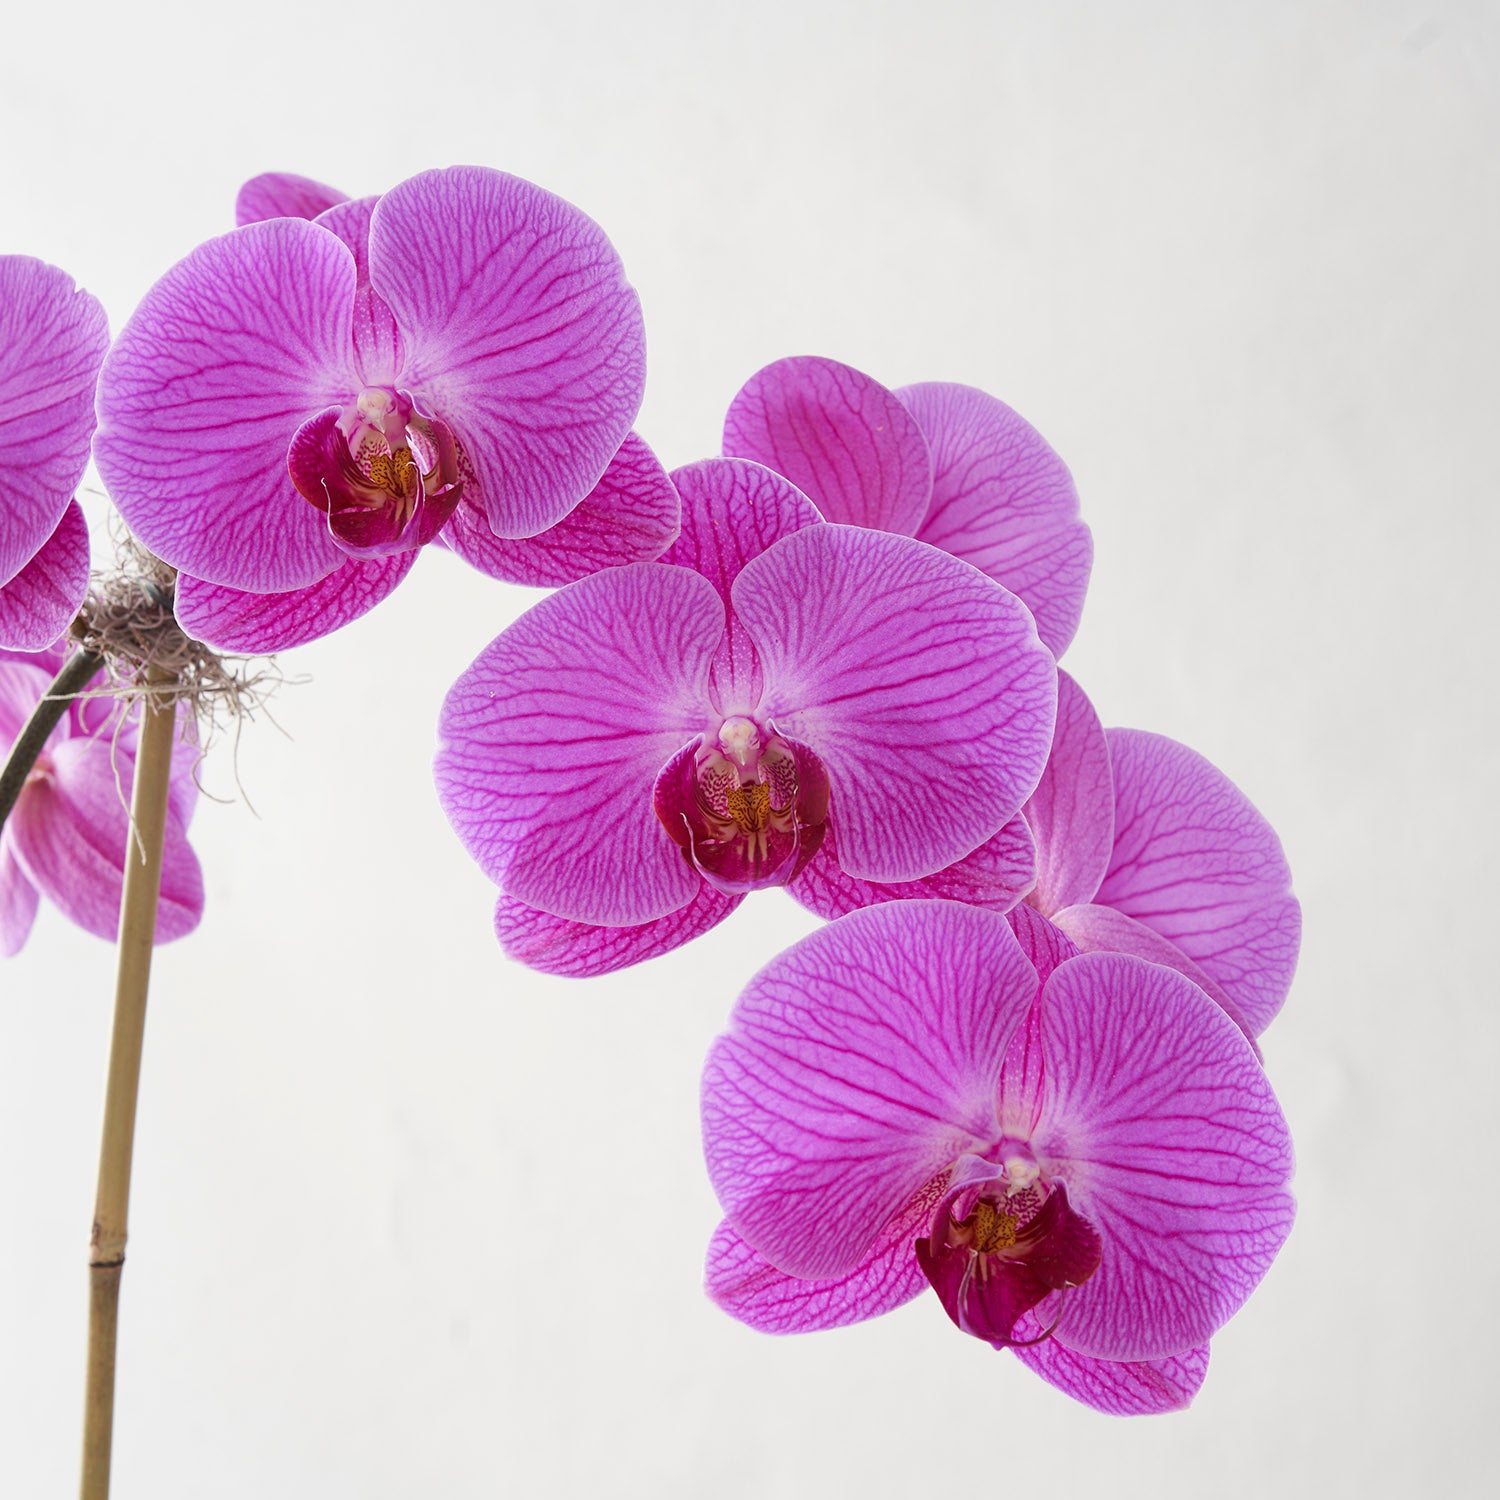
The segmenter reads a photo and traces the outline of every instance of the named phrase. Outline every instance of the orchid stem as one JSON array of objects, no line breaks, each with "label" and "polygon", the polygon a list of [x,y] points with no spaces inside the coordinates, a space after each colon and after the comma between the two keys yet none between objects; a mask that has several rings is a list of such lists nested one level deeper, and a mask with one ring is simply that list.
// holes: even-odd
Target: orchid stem
[{"label": "orchid stem", "polygon": [[[90,1303],[86,1394],[81,1487],[81,1500],[105,1500],[109,1492],[114,1398],[116,1336],[120,1282],[124,1264],[133,1142],[148,986],[155,933],[176,714],[175,699],[148,695],[144,701],[131,801],[132,830],[127,845],[118,944],[117,981],[94,1218],[89,1257]],[[172,678],[153,672],[147,682],[157,689]]]},{"label": "orchid stem", "polygon": [[0,774],[0,828],[4,824],[50,734],[69,706],[103,666],[103,656],[80,648],[70,656],[54,680],[46,695],[39,702],[11,748]]}]

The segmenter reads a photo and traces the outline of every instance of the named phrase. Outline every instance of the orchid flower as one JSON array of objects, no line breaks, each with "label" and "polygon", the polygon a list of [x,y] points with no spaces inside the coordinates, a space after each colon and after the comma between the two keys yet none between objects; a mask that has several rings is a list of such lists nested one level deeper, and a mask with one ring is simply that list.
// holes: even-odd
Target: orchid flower
[{"label": "orchid flower", "polygon": [[87,525],[73,495],[88,462],[96,379],[109,341],[103,307],[65,273],[32,257],[0,255],[0,449],[6,456],[6,493],[0,501],[0,648],[31,652],[48,646],[66,631],[84,599],[90,570]]},{"label": "orchid flower", "polygon": [[487,648],[452,688],[442,711],[436,773],[441,801],[458,835],[502,891],[496,926],[507,952],[554,973],[595,974],[672,948],[722,919],[751,890],[795,881],[823,840],[836,836],[840,866],[854,879],[913,882],[963,859],[1015,818],[1045,762],[1054,711],[1055,667],[1022,603],[974,568],[914,539],[823,522],[812,504],[785,479],[754,463],[716,458],[674,472],[683,507],[683,533],[662,562],[612,569],[566,587],[534,607]]},{"label": "orchid flower", "polygon": [[1077,631],[1092,561],[1092,542],[1068,468],[1041,436],[1007,405],[972,387],[949,383],[918,383],[893,392],[871,377],[831,359],[804,356],[782,359],[760,370],[736,395],[725,418],[723,452],[763,463],[787,477],[811,498],[826,520],[908,534],[970,562],[1019,596],[1033,613],[1041,640],[1059,658]]},{"label": "orchid flower", "polygon": [[264,652],[327,634],[373,607],[401,582],[422,546],[437,540],[491,576],[551,585],[611,563],[658,555],[676,532],[676,495],[648,447],[628,430],[641,400],[645,356],[638,300],[602,230],[575,208],[532,184],[485,168],[455,168],[421,173],[378,198],[349,201],[306,179],[267,177],[246,185],[238,207],[242,226],[199,247],[151,288],[111,350],[101,376],[95,458],[116,505],[141,541],[179,570],[175,609],[185,630],[221,649]]},{"label": "orchid flower", "polygon": [[[0,957],[18,953],[31,931],[41,896],[45,896],[73,922],[97,936],[112,940],[116,937],[125,861],[133,856],[128,807],[133,779],[138,728],[136,714],[125,715],[113,698],[83,696],[72,701],[33,766],[0,835]],[[158,943],[181,937],[195,928],[202,914],[204,896],[201,870],[185,834],[196,801],[195,748],[179,739],[172,764],[156,933]],[[66,659],[63,650],[21,653],[0,650],[0,759],[14,741]]]},{"label": "orchid flower", "polygon": [[957,1327],[1015,1355],[1072,1396],[1108,1412],[1162,1411],[1187,1404],[1204,1376],[1208,1341],[1263,1277],[1292,1224],[1291,1144],[1283,1117],[1249,1042],[1221,1009],[1181,974],[1125,954],[1079,954],[1066,937],[1025,907],[1013,919],[959,903],[911,901],[865,909],[819,930],[768,964],[742,994],[707,1060],[702,1094],[705,1149],[711,1179],[726,1216],[708,1253],[707,1290],[721,1306],[752,1326],[771,1332],[811,1331],[870,1318],[911,1300],[930,1284]]},{"label": "orchid flower", "polygon": [[853,880],[838,868],[827,840],[789,890],[801,903],[829,920],[878,902],[938,895],[1007,911],[1004,886],[975,881],[971,872],[1011,842],[1015,869],[1022,870],[1022,848],[1033,856],[1034,883],[1015,894],[1060,927],[1082,949],[1124,952],[1177,969],[1205,990],[1253,1039],[1265,1030],[1285,1000],[1295,970],[1300,934],[1300,905],[1290,892],[1290,870],[1276,834],[1244,795],[1203,757],[1167,737],[1136,730],[1102,728],[1091,704],[1073,679],[1060,670],[1057,727],[1046,770],[1019,820],[976,854],[914,887]]},{"label": "orchid flower", "polygon": [[1060,673],[1057,730],[1046,770],[1024,813],[1037,847],[1037,883],[1025,900],[1060,928],[1082,949],[1124,952],[1177,969],[1205,989],[1253,1038],[1265,1030],[1285,1000],[1296,967],[1302,919],[1284,852],[1273,829],[1238,788],[1202,756],[1165,736],[1129,729],[1103,729],[1086,695],[1066,673]]}]

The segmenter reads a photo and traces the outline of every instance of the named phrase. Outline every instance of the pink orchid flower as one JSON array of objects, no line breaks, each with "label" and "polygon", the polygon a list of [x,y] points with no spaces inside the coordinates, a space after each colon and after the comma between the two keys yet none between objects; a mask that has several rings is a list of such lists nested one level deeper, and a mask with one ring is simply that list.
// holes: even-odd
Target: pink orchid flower
[{"label": "pink orchid flower", "polygon": [[1022,603],[974,568],[914,539],[828,523],[789,482],[757,464],[717,458],[674,472],[683,507],[683,533],[663,561],[600,572],[545,599],[498,638],[459,679],[443,706],[436,771],[440,797],[457,834],[502,890],[496,927],[506,951],[541,969],[576,975],[599,973],[670,949],[723,919],[750,890],[796,881],[823,841],[836,835],[840,864],[853,878],[914,882],[965,857],[1016,818],[1044,763],[1053,727],[1055,667]]},{"label": "pink orchid flower", "polygon": [[[138,731],[135,714],[121,723],[118,704],[109,698],[75,699],[47,740],[0,834],[0,957],[18,953],[32,929],[41,896],[45,896],[72,921],[97,936],[111,940],[116,937],[125,861],[133,856],[128,812]],[[199,923],[204,901],[202,874],[185,832],[196,801],[194,748],[179,739],[172,764],[156,942],[183,937]],[[8,751],[65,660],[62,650],[26,654],[0,650],[0,759]]]},{"label": "pink orchid flower", "polygon": [[322,636],[361,615],[396,588],[422,547],[436,540],[492,576],[532,583],[561,583],[599,566],[659,554],[676,532],[676,494],[647,446],[629,431],[644,385],[644,344],[638,300],[604,232],[577,209],[527,182],[485,168],[423,172],[379,197],[350,202],[308,180],[274,175],[247,185],[237,206],[242,226],[199,247],[149,290],[111,350],[100,379],[96,461],[116,504],[141,541],[180,571],[175,609],[185,630],[221,649],[267,651]]},{"label": "pink orchid flower", "polygon": [[849,1324],[899,1307],[931,1284],[957,1327],[1015,1355],[1052,1383],[1090,1406],[1123,1414],[1186,1406],[1204,1378],[1210,1337],[1240,1307],[1267,1270],[1292,1225],[1291,1146],[1285,1122],[1250,1044],[1224,1012],[1181,974],[1125,954],[1079,954],[1064,936],[1027,908],[1007,917],[957,903],[909,901],[868,908],[823,928],[772,961],[745,989],[707,1059],[701,1100],[708,1171],[726,1216],[708,1252],[707,1291],[728,1312],[764,1332],[799,1332]]},{"label": "pink orchid flower", "polygon": [[1018,820],[968,859],[914,886],[857,881],[840,869],[828,839],[789,890],[802,904],[829,920],[881,902],[939,895],[1004,911],[1006,887],[978,879],[974,871],[1000,859],[1007,848],[1016,874],[1029,869],[1033,881],[1008,888],[1063,930],[1083,951],[1121,951],[1174,968],[1203,988],[1252,1038],[1264,1031],[1285,1001],[1297,963],[1301,917],[1284,852],[1268,822],[1227,778],[1196,752],[1163,736],[1130,729],[1103,730],[1091,704],[1073,679],[1060,670],[1057,726],[1046,770]]},{"label": "pink orchid flower", "polygon": [[918,383],[893,392],[866,374],[828,358],[802,356],[779,360],[756,373],[736,395],[725,418],[723,453],[757,461],[786,476],[812,499],[826,520],[910,535],[972,563],[1021,598],[1035,616],[1040,639],[1060,658],[1078,627],[1092,562],[1092,542],[1068,468],[1042,437],[1011,408],[976,388],[952,383]]},{"label": "pink orchid flower", "polygon": [[1060,673],[1057,728],[1046,771],[1024,810],[1037,850],[1037,883],[1025,900],[1065,932],[1082,950],[1124,952],[1175,968],[1198,984],[1254,1037],[1264,1031],[1284,1003],[1296,968],[1302,918],[1284,851],[1273,829],[1240,790],[1202,756],[1170,738],[1138,730],[1104,729],[1086,695],[1066,673]]},{"label": "pink orchid flower", "polygon": [[0,448],[6,459],[5,495],[0,501],[0,648],[31,652],[46,647],[66,631],[84,599],[90,570],[87,525],[73,495],[88,463],[96,379],[109,342],[107,322],[101,305],[59,269],[27,256],[0,256]]}]

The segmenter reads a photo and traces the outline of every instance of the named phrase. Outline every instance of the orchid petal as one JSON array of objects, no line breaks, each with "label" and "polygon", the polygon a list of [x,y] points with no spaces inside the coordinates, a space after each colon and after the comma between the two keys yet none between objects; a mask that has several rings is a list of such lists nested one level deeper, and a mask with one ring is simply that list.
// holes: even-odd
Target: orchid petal
[{"label": "orchid petal", "polygon": [[57,527],[33,557],[8,583],[0,586],[0,646],[21,650],[38,650],[54,642],[66,632],[81,607],[88,585],[90,555],[87,525],[76,501],[70,501]]},{"label": "orchid petal", "polygon": [[648,444],[631,431],[590,493],[559,522],[533,537],[518,539],[497,538],[479,506],[463,499],[439,539],[481,572],[504,580],[539,587],[559,587],[608,567],[655,560],[671,545],[678,532],[680,507],[675,487]]},{"label": "orchid petal", "polygon": [[1239,1029],[1201,990],[1173,971],[1124,955],[1096,953],[1073,958],[1055,970],[1042,996],[1041,1023],[1047,1078],[1042,1110],[1031,1143],[1044,1172],[1065,1180],[1076,1210],[1095,1226],[1105,1245],[1103,1264],[1089,1281],[1070,1292],[1055,1338],[1076,1353],[1116,1360],[1162,1359],[1203,1344],[1235,1312],[1264,1274],[1292,1225],[1291,1144],[1286,1125],[1263,1071]]},{"label": "orchid petal", "polygon": [[100,377],[95,457],[108,490],[132,530],[156,555],[194,577],[236,589],[273,592],[304,587],[324,577],[344,560],[318,510],[299,495],[287,473],[288,447],[303,422],[355,395],[351,319],[356,270],[351,255],[332,233],[314,224],[284,218],[253,224],[207,242],[170,270],[147,293],[109,353]]},{"label": "orchid petal", "polygon": [[713,1234],[707,1257],[705,1291],[716,1304],[740,1321],[761,1332],[775,1334],[805,1333],[848,1325],[882,1315],[914,1299],[927,1285],[913,1251],[913,1241],[924,1232],[934,1204],[921,1194],[877,1238],[862,1261],[851,1271],[837,1278],[810,1280],[788,1276],[756,1252],[725,1219]]},{"label": "orchid petal", "polygon": [[424,172],[384,194],[375,208],[370,237],[370,277],[401,326],[409,357],[402,379],[454,428],[476,476],[472,500],[483,508],[497,536],[530,537],[558,523],[589,492],[626,436],[640,405],[646,368],[640,307],[614,249],[597,225],[572,205],[523,180],[484,168],[465,167]]},{"label": "orchid petal", "polygon": [[[1207,1343],[1179,1355],[1151,1361],[1109,1361],[1078,1354],[1050,1338],[1025,1346],[1013,1346],[1017,1357],[1043,1379],[1074,1399],[1105,1414],[1119,1416],[1152,1415],[1186,1408],[1200,1389],[1207,1372],[1210,1351]],[[1034,1314],[1028,1314],[1016,1327],[1020,1338],[1040,1338],[1045,1326]]]},{"label": "orchid petal", "polygon": [[948,902],[893,902],[857,912],[809,936],[767,964],[744,991],[706,1061],[702,1097],[705,1153],[715,1192],[734,1228],[777,1269],[797,1277],[845,1277],[863,1261],[883,1228],[960,1155],[997,1144],[996,1087],[1007,1042],[1036,992],[1036,977],[1001,915]]},{"label": "orchid petal", "polygon": [[29,564],[61,522],[88,461],[96,379],[109,342],[107,321],[101,304],[60,269],[28,256],[0,255],[0,452],[5,456],[5,495],[0,507],[0,586],[8,583]]},{"label": "orchid petal", "polygon": [[346,200],[346,195],[320,182],[297,174],[270,172],[253,177],[241,187],[236,198],[236,225],[240,226],[278,217],[313,219],[331,207]]},{"label": "orchid petal", "polygon": [[1250,1023],[1224,989],[1204,970],[1168,939],[1145,924],[1113,908],[1083,903],[1055,913],[1051,921],[1070,937],[1080,951],[1124,953],[1174,969],[1196,984],[1228,1014],[1260,1054]]},{"label": "orchid petal", "polygon": [[726,714],[749,711],[759,700],[763,684],[758,656],[731,604],[733,586],[744,567],[783,537],[821,522],[816,506],[784,477],[756,464],[737,459],[712,459],[679,468],[671,476],[681,498],[681,533],[663,561],[692,569],[711,582],[725,604],[728,626],[713,667],[711,690],[716,707]]},{"label": "orchid petal", "polygon": [[932,505],[917,537],[974,564],[1020,597],[1035,616],[1041,640],[1059,657],[1076,633],[1091,568],[1092,542],[1088,528],[1079,518],[1078,496],[1067,467],[1036,430],[1005,404],[972,387],[940,382],[905,386],[897,394],[921,426],[931,449],[934,474]]},{"label": "orchid petal", "polygon": [[495,912],[495,931],[506,955],[542,972],[571,978],[586,978],[613,972],[670,952],[719,924],[737,908],[743,898],[723,895],[705,883],[685,906],[651,922],[629,926],[602,926],[570,921],[544,913],[502,894]]},{"label": "orchid petal", "polygon": [[1038,875],[1031,902],[1045,915],[1092,898],[1110,865],[1114,829],[1114,794],[1108,741],[1088,698],[1069,675],[1059,670],[1057,722],[1047,766],[1024,811],[1036,839]]},{"label": "orchid petal", "polygon": [[[50,653],[27,656],[7,652],[0,656],[0,754],[6,752],[18,737],[61,667],[61,658]],[[48,737],[45,747],[50,747],[66,736],[66,728],[60,724]]]},{"label": "orchid petal", "polygon": [[[117,934],[124,861],[136,856],[127,810],[135,766],[128,755],[112,752],[108,741],[69,739],[50,752],[51,773],[28,783],[7,824],[12,850],[25,876],[70,919],[97,936],[112,940]],[[158,944],[183,936],[198,924],[204,903],[201,871],[179,820],[168,811],[155,939]]]},{"label": "orchid petal", "polygon": [[1115,785],[1115,846],[1111,865],[1093,900],[1140,920],[1169,939],[1218,983],[1258,1034],[1270,1023],[1285,999],[1295,969],[1300,936],[1300,906],[1290,893],[1291,875],[1278,836],[1240,790],[1202,756],[1175,741],[1139,730],[1109,730]]},{"label": "orchid petal", "polygon": [[1002,829],[1033,790],[1045,764],[1055,715],[1056,670],[1023,604],[970,566],[907,537],[826,524],[794,533],[748,564],[733,587],[733,606],[757,650],[766,683],[760,712],[781,732],[806,743],[827,767],[833,796],[831,817],[842,867],[856,878],[886,882],[916,880],[956,863]]},{"label": "orchid petal", "polygon": [[1076,956],[1080,950],[1068,935],[1028,904],[1022,902],[1007,912],[1007,918],[1023,951],[1036,969],[1040,983],[1044,983],[1056,967],[1068,958]]},{"label": "orchid petal", "polygon": [[597,924],[636,925],[667,915],[690,902],[701,883],[652,812],[652,788],[659,769],[688,740],[705,731],[708,664],[723,631],[722,607],[707,582],[687,570],[646,563],[605,570],[543,599],[485,649],[450,691],[442,711],[436,772],[441,800],[457,835],[484,869],[514,898],[560,917]]},{"label": "orchid petal", "polygon": [[787,887],[790,894],[808,909],[829,920],[864,907],[894,900],[949,899],[1002,912],[1009,911],[1032,887],[1035,869],[1033,841],[1025,820],[1018,816],[962,860],[922,879],[908,882],[881,883],[858,880],[844,871],[838,860],[836,840],[830,829],[821,848]]},{"label": "orchid petal", "polygon": [[254,593],[211,584],[181,573],[176,582],[175,609],[177,619],[185,633],[217,650],[247,654],[266,654],[303,644],[329,634],[365,614],[394,590],[414,565],[418,552],[410,551],[372,560],[349,559],[326,577],[306,587],[278,593]]},{"label": "orchid petal", "polygon": [[0,957],[12,957],[21,951],[32,929],[39,905],[39,893],[23,872],[10,849],[8,840],[0,833]]},{"label": "orchid petal", "polygon": [[932,496],[932,466],[923,432],[899,398],[882,384],[857,370],[827,358],[804,356],[781,359],[757,372],[736,395],[725,418],[724,454],[756,461],[785,476],[812,500],[826,520],[907,535],[918,533]]},{"label": "orchid petal", "polygon": [[315,222],[336,235],[356,259],[356,288],[353,318],[354,366],[362,386],[394,386],[404,363],[404,350],[399,328],[388,304],[371,286],[369,270],[369,232],[377,197],[343,201],[316,216]]}]

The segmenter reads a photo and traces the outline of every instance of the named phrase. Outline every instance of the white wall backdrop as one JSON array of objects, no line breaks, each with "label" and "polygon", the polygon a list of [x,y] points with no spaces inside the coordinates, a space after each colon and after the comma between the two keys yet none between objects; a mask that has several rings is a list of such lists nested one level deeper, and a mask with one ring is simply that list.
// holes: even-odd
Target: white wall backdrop
[{"label": "white wall backdrop", "polygon": [[[455,160],[502,166],[570,197],[607,227],[643,297],[653,364],[640,429],[671,465],[716,452],[723,407],[749,373],[784,353],[828,353],[887,380],[956,379],[986,387],[1032,419],[1073,467],[1097,544],[1094,584],[1069,666],[1111,722],[1162,730],[1202,750],[1246,789],[1283,835],[1306,911],[1302,971],[1265,1051],[1299,1144],[1299,1225],[1258,1295],[1217,1340],[1208,1385],[1189,1414],[1133,1423],[1094,1416],[951,1327],[933,1297],[859,1329],[777,1342],[732,1324],[700,1295],[701,1252],[717,1216],[700,1160],[696,1104],[700,1059],[749,973],[813,922],[770,892],[713,935],[653,965],[584,985],[534,976],[504,961],[490,933],[491,887],[448,832],[428,776],[438,702],[454,676],[531,598],[435,555],[374,615],[281,661],[297,677],[238,747],[245,803],[202,804],[193,830],[210,888],[201,930],[160,954],[149,1022],[122,1321],[117,1497],[786,1497],[974,1492],[1176,1497],[1480,1495],[1496,1458],[1495,772],[1496,395],[1500,18],[1483,0],[1011,3],[342,4],[264,0],[254,6],[38,4],[7,11],[0,113],[0,247],[60,263],[103,299],[117,328],[157,274],[230,222],[238,183],[267,168],[301,171],[363,194]],[[26,951],[0,974],[0,1495],[27,1500],[73,1491],[81,1404],[87,1245],[113,954],[45,911]],[[228,745],[206,767],[211,790],[235,794]]]}]

